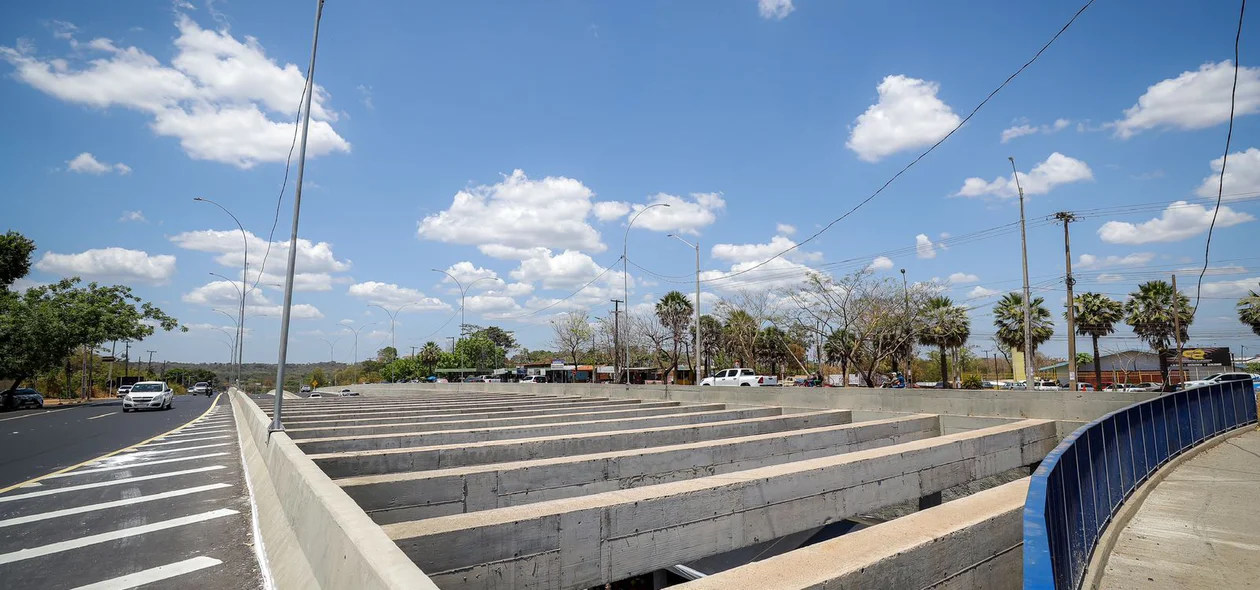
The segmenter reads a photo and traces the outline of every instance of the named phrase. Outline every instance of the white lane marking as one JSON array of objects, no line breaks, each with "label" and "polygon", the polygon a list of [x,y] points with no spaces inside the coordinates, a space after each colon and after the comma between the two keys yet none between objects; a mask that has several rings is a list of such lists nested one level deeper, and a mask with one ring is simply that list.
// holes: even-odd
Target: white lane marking
[{"label": "white lane marking", "polygon": [[155,446],[163,446],[177,444],[186,444],[186,443],[230,438],[229,435],[217,435],[198,438],[185,438],[174,440],[167,440],[163,439],[163,442],[155,442],[144,444],[141,448]]},{"label": "white lane marking", "polygon": [[102,414],[95,416],[87,418],[87,420],[93,420],[117,414],[115,413],[117,412],[109,412],[111,413]]},{"label": "white lane marking", "polygon": [[[59,478],[70,477],[78,475],[88,474],[125,469],[177,462],[201,459],[226,455],[228,453],[222,452],[186,457],[138,462],[127,462],[120,465],[115,465],[90,469],[83,469],[49,476],[48,478]],[[125,458],[130,456],[115,456]]]},{"label": "white lane marking", "polygon": [[212,429],[210,430],[186,431],[181,431],[178,433],[167,435],[155,440],[167,440],[175,438],[180,438],[190,436],[199,436],[213,434],[225,433],[230,432],[230,429]]},{"label": "white lane marking", "polygon": [[137,451],[130,454],[129,457],[144,456],[148,456],[157,454],[187,451],[227,446],[232,443],[226,442],[224,443],[219,443],[187,447],[183,447],[164,449],[158,449],[146,451]]},{"label": "white lane marking", "polygon": [[27,488],[42,487],[43,484],[37,481],[25,484],[20,486],[20,488]]},{"label": "white lane marking", "polygon": [[78,587],[73,590],[125,590],[183,575],[221,564],[220,560],[204,556],[199,556],[185,560],[141,571],[88,585]]},{"label": "white lane marking", "polygon": [[135,477],[94,483],[60,487],[51,489],[7,496],[0,496],[0,503],[75,491],[127,484],[137,482],[217,470],[226,468],[221,465],[211,466]]},{"label": "white lane marking", "polygon": [[32,548],[23,549],[15,552],[0,554],[0,565],[72,550],[135,536],[238,514],[238,511],[230,509],[220,509],[214,511],[108,532]]},{"label": "white lane marking", "polygon": [[0,520],[0,528],[95,511],[176,497],[228,487],[232,485],[223,483],[210,484],[147,495],[136,495],[119,500],[48,512],[4,520]]}]

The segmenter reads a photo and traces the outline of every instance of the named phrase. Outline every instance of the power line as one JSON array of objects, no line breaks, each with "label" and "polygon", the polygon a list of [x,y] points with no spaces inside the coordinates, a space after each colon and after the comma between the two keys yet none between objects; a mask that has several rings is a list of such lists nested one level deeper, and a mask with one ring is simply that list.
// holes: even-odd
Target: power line
[{"label": "power line", "polygon": [[1218,184],[1218,195],[1212,218],[1207,235],[1205,246],[1204,264],[1197,281],[1195,306],[1191,314],[1197,313],[1203,277],[1206,272],[1209,263],[1210,247],[1216,220],[1218,215],[1223,193],[1223,185],[1228,157],[1232,139],[1239,68],[1239,49],[1245,11],[1246,0],[1241,0],[1234,48],[1234,67],[1227,135]]}]

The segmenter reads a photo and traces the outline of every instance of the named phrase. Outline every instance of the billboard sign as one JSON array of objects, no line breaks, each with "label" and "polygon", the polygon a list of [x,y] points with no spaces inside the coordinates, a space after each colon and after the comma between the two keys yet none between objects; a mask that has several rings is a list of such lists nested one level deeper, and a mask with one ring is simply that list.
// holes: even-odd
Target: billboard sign
[{"label": "billboard sign", "polygon": [[1232,357],[1228,347],[1195,347],[1193,348],[1183,348],[1179,362],[1177,350],[1173,349],[1161,351],[1160,356],[1161,362],[1169,367],[1226,367],[1232,365]]}]

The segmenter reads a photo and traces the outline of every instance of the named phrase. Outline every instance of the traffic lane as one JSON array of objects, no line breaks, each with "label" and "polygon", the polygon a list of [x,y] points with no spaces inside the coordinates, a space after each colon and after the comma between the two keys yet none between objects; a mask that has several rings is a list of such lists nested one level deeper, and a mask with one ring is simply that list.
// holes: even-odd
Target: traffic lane
[{"label": "traffic lane", "polygon": [[127,447],[172,429],[202,414],[212,403],[213,397],[197,396],[176,396],[172,409],[122,413],[121,399],[49,412],[20,419],[0,422],[0,446],[6,450],[0,454],[0,489],[92,459],[108,452]]},{"label": "traffic lane", "polygon": [[[107,583],[108,587],[182,588],[239,589],[261,587],[261,579],[253,548],[249,496],[243,478],[231,409],[221,402],[211,413],[172,434],[127,451],[0,495],[0,577],[8,588],[68,588]],[[230,430],[231,437],[204,442],[197,441],[206,431]],[[207,443],[226,446],[204,448]]]}]

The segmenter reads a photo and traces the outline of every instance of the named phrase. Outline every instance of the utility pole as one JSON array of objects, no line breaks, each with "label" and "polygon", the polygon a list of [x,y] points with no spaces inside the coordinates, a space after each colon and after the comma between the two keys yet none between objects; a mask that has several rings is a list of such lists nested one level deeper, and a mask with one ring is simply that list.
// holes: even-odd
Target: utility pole
[{"label": "utility pole", "polygon": [[1177,349],[1177,370],[1182,383],[1186,382],[1186,377],[1183,365],[1183,343],[1181,338],[1180,321],[1180,316],[1179,293],[1177,289],[1177,281],[1174,273],[1171,278],[1173,294],[1173,312],[1174,326]]},{"label": "utility pole", "polygon": [[621,378],[620,367],[620,351],[618,346],[620,333],[619,328],[619,306],[623,301],[618,299],[609,300],[614,303],[614,343],[613,341],[614,356],[613,360],[614,364],[614,383]]},{"label": "utility pole", "polygon": [[411,356],[414,360],[416,352],[415,354],[415,352],[417,347],[414,345],[413,345],[409,348],[411,348]]},{"label": "utility pole", "polygon": [[454,351],[454,347],[456,338],[452,336],[447,336],[449,337],[445,337],[450,341],[450,352],[453,353]]},{"label": "utility pole", "polygon": [[128,340],[125,342],[124,365],[124,372],[123,377],[129,376],[129,349],[130,345]]},{"label": "utility pole", "polygon": [[1034,376],[1033,357],[1031,342],[1031,299],[1028,264],[1024,196],[1013,156],[1008,158],[1011,164],[1019,198],[1020,210],[1020,222],[1023,280],[1023,350],[1025,369],[1026,391],[1034,391]]},{"label": "utility pole", "polygon": [[1070,250],[1070,243],[1069,224],[1077,219],[1072,212],[1063,211],[1055,214],[1055,218],[1063,222],[1065,237],[1066,282],[1067,294],[1067,316],[1069,385],[1070,391],[1077,391],[1078,387],[1076,351],[1075,312],[1075,301],[1073,292],[1075,281],[1072,271],[1072,262]]},{"label": "utility pole", "polygon": [[152,358],[156,351],[152,350],[146,350],[149,356],[146,371],[152,374]]},{"label": "utility pole", "polygon": [[278,352],[273,418],[269,432],[283,431],[282,418],[282,409],[287,353],[288,337],[291,313],[296,262],[300,207],[303,184],[305,160],[310,119],[310,113],[319,28],[324,0],[316,0],[317,4],[315,19],[311,56],[306,77],[298,167],[295,186],[294,205],[287,265],[279,347]]}]

